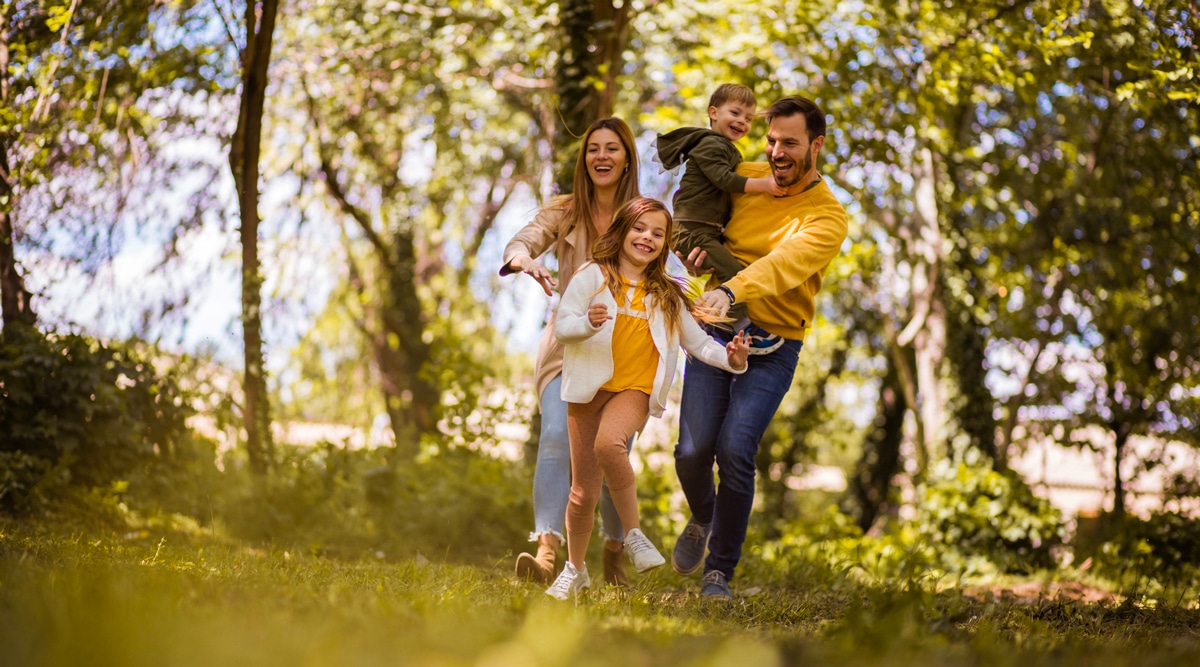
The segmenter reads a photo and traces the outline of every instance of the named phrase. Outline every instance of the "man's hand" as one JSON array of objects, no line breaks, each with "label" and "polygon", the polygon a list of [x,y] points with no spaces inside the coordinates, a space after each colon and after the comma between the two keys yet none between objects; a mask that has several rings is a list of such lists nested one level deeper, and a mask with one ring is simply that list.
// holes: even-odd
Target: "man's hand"
[{"label": "man's hand", "polygon": [[714,289],[703,293],[696,299],[695,304],[700,308],[718,318],[724,318],[732,304],[728,296],[725,292]]},{"label": "man's hand", "polygon": [[608,310],[606,305],[597,303],[590,306],[588,310],[588,318],[590,325],[594,328],[598,328],[606,321],[613,318],[608,316]]},{"label": "man's hand", "polygon": [[676,252],[676,256],[681,260],[689,274],[696,276],[714,273],[714,267],[702,268],[702,265],[707,256],[707,252],[696,246],[685,258],[681,253]]},{"label": "man's hand", "polygon": [[733,369],[740,370],[746,368],[748,362],[749,336],[744,331],[740,331],[726,346],[727,358],[730,365]]},{"label": "man's hand", "polygon": [[511,259],[509,264],[514,271],[519,271],[533,277],[542,287],[547,296],[552,296],[552,291],[557,285],[549,270],[526,254],[519,254]]}]

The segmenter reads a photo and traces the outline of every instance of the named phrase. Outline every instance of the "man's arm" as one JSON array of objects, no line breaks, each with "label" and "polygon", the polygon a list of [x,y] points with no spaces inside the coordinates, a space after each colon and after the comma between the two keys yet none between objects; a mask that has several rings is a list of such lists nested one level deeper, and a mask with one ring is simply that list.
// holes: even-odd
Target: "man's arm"
[{"label": "man's arm", "polygon": [[737,303],[782,294],[798,287],[827,266],[836,257],[847,234],[847,216],[839,204],[830,204],[808,214],[797,232],[774,248],[771,252],[750,264],[725,285],[734,295]]}]

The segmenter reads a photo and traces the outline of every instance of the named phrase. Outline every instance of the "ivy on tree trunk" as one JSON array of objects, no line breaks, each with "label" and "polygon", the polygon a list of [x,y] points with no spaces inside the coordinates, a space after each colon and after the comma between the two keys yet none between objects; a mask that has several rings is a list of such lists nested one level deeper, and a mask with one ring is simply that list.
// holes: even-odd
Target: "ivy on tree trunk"
[{"label": "ivy on tree trunk", "polygon": [[263,474],[269,470],[273,452],[262,335],[261,295],[262,281],[258,251],[259,214],[258,209],[259,192],[258,188],[262,122],[273,33],[278,7],[278,0],[264,0],[260,3],[247,1],[245,13],[245,44],[242,50],[242,95],[237,127],[231,145],[229,160],[237,187],[241,220],[242,268],[242,317],[244,336],[244,416],[247,439],[247,450],[251,467],[256,473]]}]

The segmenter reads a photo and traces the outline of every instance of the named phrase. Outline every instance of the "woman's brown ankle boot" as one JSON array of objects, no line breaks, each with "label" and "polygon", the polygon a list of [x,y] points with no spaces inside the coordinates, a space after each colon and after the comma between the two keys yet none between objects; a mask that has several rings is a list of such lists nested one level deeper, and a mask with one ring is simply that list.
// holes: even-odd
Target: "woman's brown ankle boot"
[{"label": "woman's brown ankle boot", "polygon": [[518,577],[528,579],[545,584],[549,584],[554,580],[557,551],[561,542],[559,538],[551,534],[544,534],[538,537],[538,547],[536,557],[525,552],[519,555],[516,562],[516,573]]},{"label": "woman's brown ankle boot", "polygon": [[622,587],[628,587],[630,583],[625,568],[625,556],[623,548],[623,542],[614,540],[606,540],[603,552],[603,573],[605,582],[612,585]]}]

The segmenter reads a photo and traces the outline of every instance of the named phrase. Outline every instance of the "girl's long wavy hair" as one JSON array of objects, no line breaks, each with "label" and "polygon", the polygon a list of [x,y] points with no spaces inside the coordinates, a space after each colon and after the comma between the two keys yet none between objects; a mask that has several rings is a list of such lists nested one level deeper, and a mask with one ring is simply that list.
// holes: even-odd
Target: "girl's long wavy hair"
[{"label": "girl's long wavy hair", "polygon": [[667,222],[662,251],[645,269],[645,276],[640,284],[644,286],[647,296],[653,296],[654,300],[665,316],[668,332],[678,332],[685,308],[690,314],[693,308],[682,284],[667,272],[667,254],[671,251],[667,242],[674,237],[674,219],[661,201],[646,197],[636,197],[625,204],[615,214],[610,228],[598,238],[593,246],[592,261],[600,267],[605,278],[605,286],[614,296],[619,306],[624,305],[625,291],[619,269],[619,256],[627,236],[638,219],[647,214],[655,212],[663,213]]},{"label": "girl's long wavy hair", "polygon": [[617,186],[614,202],[618,207],[639,195],[639,160],[634,135],[627,123],[618,117],[610,117],[597,120],[588,127],[583,136],[578,151],[574,170],[573,193],[558,196],[548,204],[548,208],[560,208],[565,211],[566,229],[572,229],[578,225],[585,225],[589,238],[598,229],[592,217],[597,198],[595,185],[588,172],[586,162],[588,143],[594,133],[602,129],[610,130],[617,135],[626,152],[628,165]]}]

